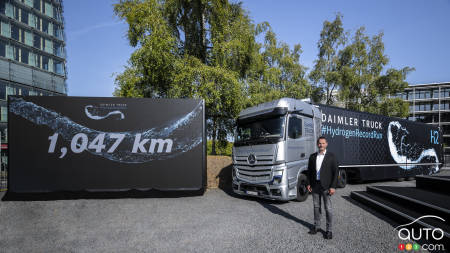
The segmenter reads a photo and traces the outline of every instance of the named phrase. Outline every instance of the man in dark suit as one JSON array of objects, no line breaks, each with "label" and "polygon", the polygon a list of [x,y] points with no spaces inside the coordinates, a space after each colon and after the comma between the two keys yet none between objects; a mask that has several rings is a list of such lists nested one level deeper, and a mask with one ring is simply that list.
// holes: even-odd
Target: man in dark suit
[{"label": "man in dark suit", "polygon": [[319,151],[313,154],[309,157],[308,168],[308,183],[307,188],[309,192],[312,192],[314,209],[314,227],[310,230],[309,234],[316,234],[320,228],[321,210],[321,198],[323,198],[326,215],[326,232],[324,235],[325,239],[332,239],[332,216],[331,197],[335,192],[337,181],[338,168],[336,159],[334,154],[330,152],[327,152],[328,143],[325,137],[318,137],[317,144]]}]

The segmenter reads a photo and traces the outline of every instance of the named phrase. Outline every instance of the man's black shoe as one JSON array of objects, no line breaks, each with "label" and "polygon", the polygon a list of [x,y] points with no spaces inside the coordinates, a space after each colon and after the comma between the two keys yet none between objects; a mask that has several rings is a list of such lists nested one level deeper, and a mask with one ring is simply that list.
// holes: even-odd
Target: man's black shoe
[{"label": "man's black shoe", "polygon": [[325,239],[332,239],[332,232],[331,231],[327,231],[324,236]]},{"label": "man's black shoe", "polygon": [[316,228],[312,228],[308,233],[312,235],[316,234],[318,231],[318,229]]}]

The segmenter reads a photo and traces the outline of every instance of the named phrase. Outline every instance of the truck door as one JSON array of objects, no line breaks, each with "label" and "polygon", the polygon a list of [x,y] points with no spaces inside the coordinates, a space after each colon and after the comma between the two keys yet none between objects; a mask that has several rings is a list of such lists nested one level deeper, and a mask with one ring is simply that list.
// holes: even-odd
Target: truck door
[{"label": "truck door", "polygon": [[306,154],[303,132],[303,120],[301,116],[294,114],[290,114],[288,121],[288,128],[286,141],[287,143],[286,162],[293,162],[308,158],[307,157]]}]

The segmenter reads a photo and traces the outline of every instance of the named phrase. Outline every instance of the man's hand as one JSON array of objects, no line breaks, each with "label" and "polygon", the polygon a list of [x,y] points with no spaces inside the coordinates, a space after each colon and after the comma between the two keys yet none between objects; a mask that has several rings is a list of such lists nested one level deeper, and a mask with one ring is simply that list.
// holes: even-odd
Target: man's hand
[{"label": "man's hand", "polygon": [[335,193],[335,189],[334,188],[330,188],[329,191],[329,195],[331,196]]},{"label": "man's hand", "polygon": [[309,185],[307,185],[307,190],[310,192],[312,192],[311,186]]}]

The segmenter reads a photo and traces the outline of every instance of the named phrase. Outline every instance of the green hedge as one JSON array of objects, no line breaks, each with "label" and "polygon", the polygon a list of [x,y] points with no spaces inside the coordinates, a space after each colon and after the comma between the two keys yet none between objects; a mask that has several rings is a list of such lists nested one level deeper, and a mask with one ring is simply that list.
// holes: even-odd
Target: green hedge
[{"label": "green hedge", "polygon": [[[219,147],[217,140],[216,143],[216,155],[232,156],[232,149],[233,143],[229,142],[228,141],[226,147],[223,148]],[[208,140],[207,143],[207,154],[210,155],[211,155],[212,145],[212,140]]]}]

